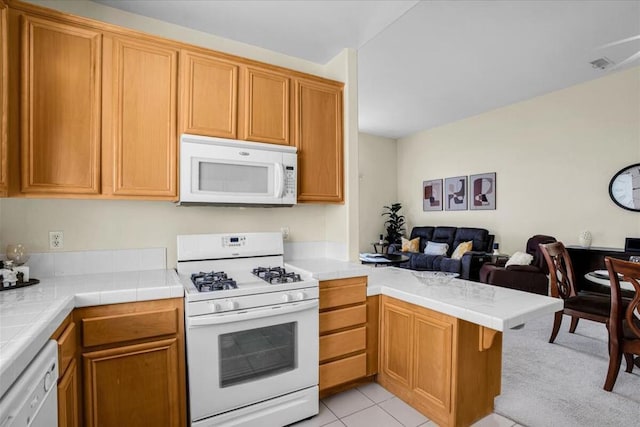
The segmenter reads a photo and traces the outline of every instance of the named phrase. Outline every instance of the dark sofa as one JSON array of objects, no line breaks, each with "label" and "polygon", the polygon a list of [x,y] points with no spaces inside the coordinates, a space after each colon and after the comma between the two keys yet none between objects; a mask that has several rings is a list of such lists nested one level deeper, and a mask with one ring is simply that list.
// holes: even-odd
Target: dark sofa
[{"label": "dark sofa", "polygon": [[[480,266],[487,260],[487,255],[492,249],[494,238],[486,229],[478,228],[442,226],[435,227],[431,226],[419,226],[412,229],[410,239],[420,237],[419,252],[401,252],[401,245],[395,244],[389,246],[389,253],[402,253],[410,257],[409,261],[402,263],[399,267],[422,271],[441,271],[459,273],[461,278],[469,280],[478,280]],[[440,243],[447,243],[449,247],[446,256],[424,254],[424,249],[429,241]],[[464,254],[460,260],[449,258],[459,243],[473,241],[472,250]]]},{"label": "dark sofa", "polygon": [[500,265],[489,263],[483,265],[480,270],[480,281],[489,284],[548,296],[549,292],[548,266],[539,248],[539,244],[553,243],[557,240],[554,237],[545,235],[534,235],[527,241],[526,248],[526,252],[534,257],[530,265],[511,265],[507,267]]}]

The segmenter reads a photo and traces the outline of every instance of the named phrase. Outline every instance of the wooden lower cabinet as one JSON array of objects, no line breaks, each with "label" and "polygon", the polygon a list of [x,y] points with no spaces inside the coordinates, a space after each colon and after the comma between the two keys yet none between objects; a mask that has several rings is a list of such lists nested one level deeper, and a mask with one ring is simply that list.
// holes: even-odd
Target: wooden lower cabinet
[{"label": "wooden lower cabinet", "polygon": [[319,355],[320,365],[319,369],[320,395],[322,397],[347,389],[367,380],[371,380],[377,371],[377,353],[378,297],[366,298],[366,277],[342,279],[320,282],[320,315],[319,328],[320,332]]},{"label": "wooden lower cabinet", "polygon": [[77,344],[77,330],[76,325],[73,319],[73,314],[69,314],[53,334],[51,338],[57,341],[58,345],[58,369],[59,373],[57,390],[58,398],[58,427],[78,427],[80,416],[78,378],[78,369],[76,355],[78,349]]},{"label": "wooden lower cabinet", "polygon": [[140,302],[108,305],[75,309],[74,317],[81,330],[79,334],[81,362],[84,423],[85,427],[154,426],[186,426],[186,396],[183,306],[183,298]]},{"label": "wooden lower cabinet", "polygon": [[79,427],[78,388],[78,377],[76,360],[74,359],[65,373],[59,380],[58,387],[58,427]]},{"label": "wooden lower cabinet", "polygon": [[185,424],[181,421],[180,401],[181,394],[177,373],[179,368],[178,357],[178,342],[176,338],[82,353],[85,402],[85,418],[87,426],[176,426]]},{"label": "wooden lower cabinet", "polygon": [[58,423],[59,427],[162,426],[181,427],[186,425],[186,393],[184,341],[183,298],[168,299],[78,308],[65,319],[51,337],[58,342],[59,375],[58,384]]},{"label": "wooden lower cabinet", "polygon": [[493,330],[382,295],[381,299],[380,322],[380,369],[377,379],[379,383],[441,426],[467,426],[493,412],[493,400],[500,392],[502,333]]}]

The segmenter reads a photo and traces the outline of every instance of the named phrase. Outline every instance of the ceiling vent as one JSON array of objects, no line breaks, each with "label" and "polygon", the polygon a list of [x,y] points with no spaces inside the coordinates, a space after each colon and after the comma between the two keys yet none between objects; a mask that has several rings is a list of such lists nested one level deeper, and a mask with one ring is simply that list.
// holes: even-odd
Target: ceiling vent
[{"label": "ceiling vent", "polygon": [[598,69],[604,70],[610,67],[614,64],[613,61],[612,61],[605,57],[602,57],[590,62],[590,63],[594,69],[600,68]]}]

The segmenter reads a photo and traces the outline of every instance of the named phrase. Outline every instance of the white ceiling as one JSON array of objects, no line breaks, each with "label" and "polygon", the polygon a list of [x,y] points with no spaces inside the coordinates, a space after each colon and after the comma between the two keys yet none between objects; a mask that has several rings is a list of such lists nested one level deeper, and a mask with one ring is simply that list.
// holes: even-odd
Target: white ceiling
[{"label": "white ceiling", "polygon": [[[640,0],[624,1],[576,1],[321,1],[301,0],[279,1],[232,1],[94,0],[107,5],[323,64],[345,47],[358,48],[359,129],[364,132],[395,138],[448,123],[615,72],[593,69],[588,62],[604,56],[618,64],[640,51],[640,39],[604,48],[599,47],[612,42],[640,35]],[[639,57],[617,70],[640,64]]]}]

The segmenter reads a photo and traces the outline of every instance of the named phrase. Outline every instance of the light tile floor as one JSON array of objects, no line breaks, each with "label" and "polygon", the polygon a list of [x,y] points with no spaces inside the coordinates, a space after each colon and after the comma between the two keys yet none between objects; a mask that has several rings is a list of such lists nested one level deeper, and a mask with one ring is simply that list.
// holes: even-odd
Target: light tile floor
[{"label": "light tile floor", "polygon": [[[434,423],[410,406],[376,383],[370,383],[329,397],[320,401],[319,414],[312,418],[291,425],[291,427],[404,427],[437,427]],[[472,427],[521,427],[513,421],[494,413],[475,423]]]}]

